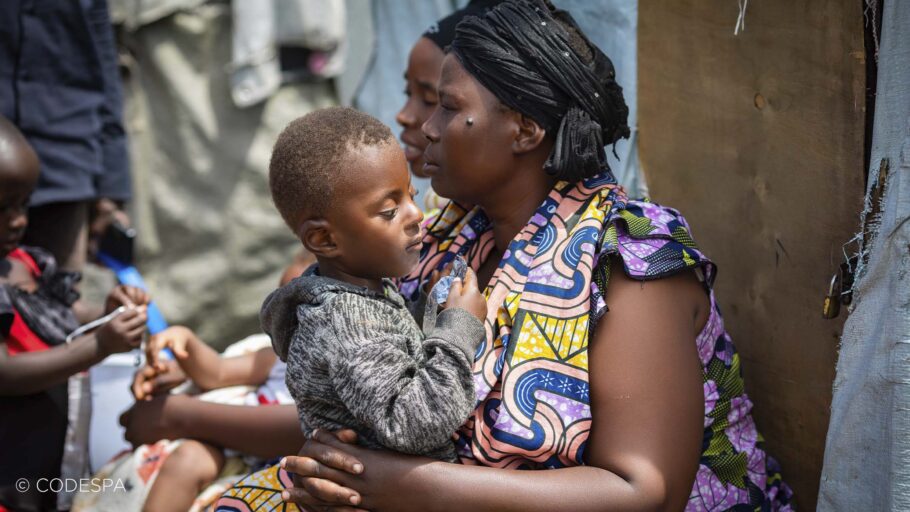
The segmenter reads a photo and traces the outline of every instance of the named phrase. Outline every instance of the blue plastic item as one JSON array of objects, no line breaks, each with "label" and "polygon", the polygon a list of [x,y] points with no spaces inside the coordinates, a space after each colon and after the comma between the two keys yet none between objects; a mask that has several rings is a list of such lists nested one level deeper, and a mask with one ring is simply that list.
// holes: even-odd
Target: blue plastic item
[{"label": "blue plastic item", "polygon": [[[113,271],[121,284],[137,287],[147,291],[147,287],[140,273],[134,266],[124,264],[102,252],[97,253],[98,260]],[[154,302],[150,302],[147,307],[147,326],[150,334],[154,335],[166,329],[169,325]],[[173,359],[173,354],[169,349],[165,349],[161,352],[169,359]]]}]

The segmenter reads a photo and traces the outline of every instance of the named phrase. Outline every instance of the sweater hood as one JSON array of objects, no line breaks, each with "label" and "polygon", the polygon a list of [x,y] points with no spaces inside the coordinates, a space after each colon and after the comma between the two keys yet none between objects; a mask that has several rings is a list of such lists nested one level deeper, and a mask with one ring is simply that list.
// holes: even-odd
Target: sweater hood
[{"label": "sweater hood", "polygon": [[[273,348],[282,361],[286,361],[289,347],[298,326],[319,317],[318,309],[334,296],[346,293],[351,293],[370,298],[388,301],[399,307],[404,305],[404,299],[397,293],[380,293],[365,287],[355,285],[334,279],[318,275],[318,266],[314,264],[301,275],[273,292],[266,298],[260,312],[261,329],[271,337]],[[385,279],[383,283],[385,289],[396,290],[392,281]]]}]

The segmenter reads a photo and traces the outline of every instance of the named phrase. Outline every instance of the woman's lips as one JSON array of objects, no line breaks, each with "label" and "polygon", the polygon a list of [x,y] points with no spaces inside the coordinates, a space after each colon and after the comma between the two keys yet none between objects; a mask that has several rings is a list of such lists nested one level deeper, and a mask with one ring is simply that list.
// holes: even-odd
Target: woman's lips
[{"label": "woman's lips", "polygon": [[425,175],[431,176],[437,172],[439,168],[437,164],[425,161],[423,167],[423,171]]},{"label": "woman's lips", "polygon": [[423,150],[409,144],[405,143],[404,150],[407,161],[412,163],[418,159],[423,156]]}]

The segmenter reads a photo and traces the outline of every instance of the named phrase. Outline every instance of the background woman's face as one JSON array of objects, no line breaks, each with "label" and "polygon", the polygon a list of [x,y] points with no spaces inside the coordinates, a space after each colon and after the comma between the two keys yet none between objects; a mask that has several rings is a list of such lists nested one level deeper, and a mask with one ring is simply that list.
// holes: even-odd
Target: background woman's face
[{"label": "background woman's face", "polygon": [[513,143],[519,131],[514,112],[504,107],[494,95],[465,70],[456,56],[449,54],[444,59],[439,85],[439,105],[423,126],[423,132],[430,141],[424,152],[425,173],[431,177],[433,189],[441,196],[473,204],[483,204],[483,198],[508,178],[514,164]]},{"label": "background woman's face", "polygon": [[399,138],[404,144],[405,154],[412,173],[420,177],[427,177],[423,172],[424,161],[423,152],[428,142],[421,130],[421,126],[432,113],[438,102],[436,87],[439,80],[444,54],[437,45],[425,37],[421,37],[411,50],[405,75],[407,101],[397,115],[396,120],[403,128]]}]

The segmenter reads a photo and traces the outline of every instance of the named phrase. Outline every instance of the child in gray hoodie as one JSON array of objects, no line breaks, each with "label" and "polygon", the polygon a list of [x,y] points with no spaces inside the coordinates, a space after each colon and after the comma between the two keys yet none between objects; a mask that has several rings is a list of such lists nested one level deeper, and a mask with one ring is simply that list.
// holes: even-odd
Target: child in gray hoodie
[{"label": "child in gray hoodie", "polygon": [[417,263],[422,249],[422,214],[415,203],[406,160],[390,129],[370,116],[348,108],[334,107],[313,112],[292,122],[279,136],[272,154],[269,175],[271,194],[281,215],[306,248],[316,256],[318,262],[298,278],[269,295],[262,308],[261,322],[280,358],[287,361],[286,383],[296,402],[304,434],[310,435],[314,429],[355,429],[362,444],[450,461],[456,459],[451,436],[476,407],[472,371],[475,349],[485,336],[486,303],[470,270],[464,280],[455,280],[444,309],[424,333],[390,279],[407,274]]}]

